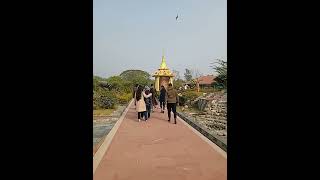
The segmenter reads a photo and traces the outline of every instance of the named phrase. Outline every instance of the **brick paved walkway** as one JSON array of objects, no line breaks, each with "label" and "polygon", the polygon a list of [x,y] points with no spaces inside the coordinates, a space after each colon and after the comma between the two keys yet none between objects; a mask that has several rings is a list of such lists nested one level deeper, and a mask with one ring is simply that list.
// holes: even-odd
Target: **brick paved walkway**
[{"label": "brick paved walkway", "polygon": [[94,180],[196,180],[227,180],[227,158],[220,153],[202,139],[178,118],[177,124],[167,122],[167,113],[160,113],[158,108],[151,116],[151,119],[146,122],[144,121],[138,122],[136,113],[133,104],[132,104],[115,135],[107,151],[104,155],[94,174]]}]

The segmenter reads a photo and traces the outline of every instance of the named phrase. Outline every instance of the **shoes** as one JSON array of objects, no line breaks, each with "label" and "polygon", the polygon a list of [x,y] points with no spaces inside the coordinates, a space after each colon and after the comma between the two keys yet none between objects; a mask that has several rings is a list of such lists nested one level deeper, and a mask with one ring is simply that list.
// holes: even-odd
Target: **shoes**
[{"label": "shoes", "polygon": [[140,122],[140,118],[138,121]]}]

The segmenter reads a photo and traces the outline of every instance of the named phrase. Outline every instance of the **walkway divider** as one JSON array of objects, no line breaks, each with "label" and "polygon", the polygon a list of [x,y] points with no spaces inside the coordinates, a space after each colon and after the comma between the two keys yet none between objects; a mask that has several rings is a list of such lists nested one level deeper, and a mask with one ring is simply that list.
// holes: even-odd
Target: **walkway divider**
[{"label": "walkway divider", "polygon": [[131,104],[135,101],[131,100],[130,102],[123,113],[111,130],[108,134],[103,141],[103,142],[93,157],[93,174],[94,174],[102,159],[104,155],[108,149],[111,143],[114,136],[121,124],[128,111],[131,106]]}]

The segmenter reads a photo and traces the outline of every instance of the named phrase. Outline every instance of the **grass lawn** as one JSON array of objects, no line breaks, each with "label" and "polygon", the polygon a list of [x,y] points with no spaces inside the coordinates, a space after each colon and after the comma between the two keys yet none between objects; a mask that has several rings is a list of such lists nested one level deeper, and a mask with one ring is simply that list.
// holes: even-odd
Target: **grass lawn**
[{"label": "grass lawn", "polygon": [[100,109],[98,110],[93,110],[93,115],[95,116],[110,115],[111,115],[114,110],[115,112],[115,109]]}]

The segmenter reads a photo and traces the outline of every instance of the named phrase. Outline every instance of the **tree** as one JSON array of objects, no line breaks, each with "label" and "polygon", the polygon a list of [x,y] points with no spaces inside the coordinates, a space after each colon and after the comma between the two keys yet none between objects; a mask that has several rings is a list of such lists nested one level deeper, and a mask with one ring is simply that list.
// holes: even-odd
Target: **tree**
[{"label": "tree", "polygon": [[211,64],[217,64],[212,66],[216,73],[218,74],[216,78],[215,79],[217,85],[222,84],[224,88],[227,88],[227,61],[225,61],[221,59],[217,59],[217,62]]},{"label": "tree", "polygon": [[192,71],[188,69],[185,69],[186,72],[184,74],[185,79],[187,82],[192,80]]},{"label": "tree", "polygon": [[200,82],[199,77],[203,76],[202,75],[202,73],[200,73],[198,69],[194,68],[196,69],[194,69],[192,75],[193,73],[193,77],[195,77],[194,82],[195,83],[197,88],[197,92],[201,91],[200,90],[200,84],[199,86]]},{"label": "tree", "polygon": [[110,92],[110,84],[106,82],[107,81],[103,78],[96,76],[94,76],[93,79],[93,108],[95,109],[99,109],[103,108],[104,109],[113,108],[117,101],[116,102],[115,95],[111,90]]},{"label": "tree", "polygon": [[181,87],[183,87],[183,86],[185,82],[185,81],[181,79],[176,79],[178,80],[174,80],[173,83],[175,88],[178,89]]},{"label": "tree", "polygon": [[126,93],[130,92],[132,87],[131,82],[125,80],[119,76],[112,76],[107,79],[106,80],[106,81],[110,86],[112,90],[115,90],[119,92],[126,92]]},{"label": "tree", "polygon": [[176,80],[180,79],[179,71],[175,70],[172,70],[172,71],[175,76],[174,75],[174,80]]},{"label": "tree", "polygon": [[143,85],[150,85],[151,83],[151,78],[150,80],[151,75],[147,72],[140,70],[126,70],[120,74],[120,77],[125,80],[131,82],[132,86],[136,84]]},{"label": "tree", "polygon": [[98,76],[93,76],[93,90],[95,91],[99,91],[103,88],[109,88],[107,84],[103,82],[105,82],[105,79]]}]

